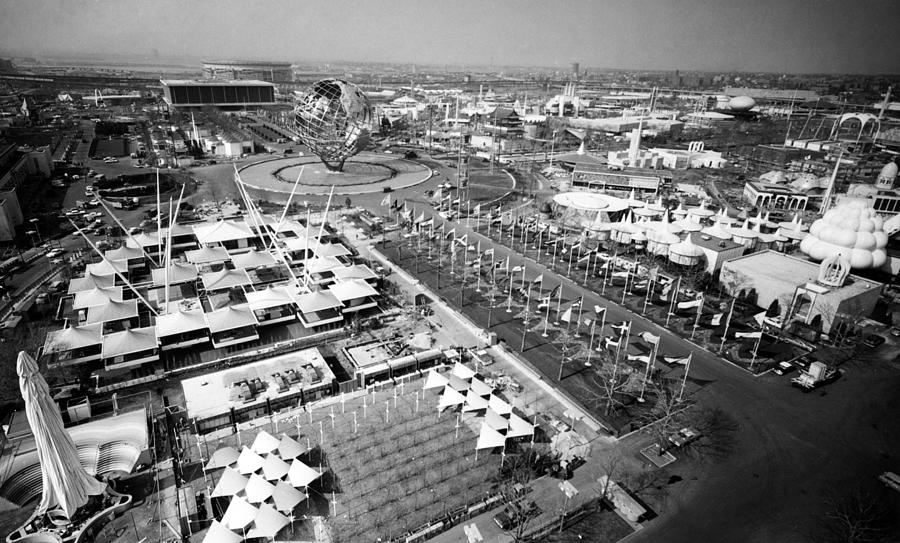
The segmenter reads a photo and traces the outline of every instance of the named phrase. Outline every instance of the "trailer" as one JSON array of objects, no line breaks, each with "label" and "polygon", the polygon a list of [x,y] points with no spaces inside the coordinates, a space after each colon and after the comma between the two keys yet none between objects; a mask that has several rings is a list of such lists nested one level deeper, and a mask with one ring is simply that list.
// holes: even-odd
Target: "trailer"
[{"label": "trailer", "polygon": [[828,366],[820,361],[816,361],[811,363],[808,369],[802,372],[796,377],[791,380],[792,385],[808,391],[833,381],[839,376],[839,372],[837,368]]}]

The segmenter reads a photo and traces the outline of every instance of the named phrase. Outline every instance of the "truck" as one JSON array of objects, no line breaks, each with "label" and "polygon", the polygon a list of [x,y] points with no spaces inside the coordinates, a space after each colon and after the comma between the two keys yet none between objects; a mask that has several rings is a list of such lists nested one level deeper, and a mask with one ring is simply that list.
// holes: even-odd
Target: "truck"
[{"label": "truck", "polygon": [[106,199],[110,206],[117,209],[122,209],[126,210],[135,209],[140,206],[140,200],[136,197],[131,198]]},{"label": "truck", "polygon": [[839,375],[838,369],[827,365],[819,361],[815,361],[810,364],[809,368],[803,371],[796,377],[791,380],[792,385],[796,386],[808,391],[828,383],[836,379]]}]

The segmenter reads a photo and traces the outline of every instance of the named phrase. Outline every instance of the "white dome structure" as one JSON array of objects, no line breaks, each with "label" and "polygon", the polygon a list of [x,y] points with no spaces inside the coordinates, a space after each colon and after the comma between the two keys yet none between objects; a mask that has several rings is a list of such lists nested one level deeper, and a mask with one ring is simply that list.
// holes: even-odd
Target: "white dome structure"
[{"label": "white dome structure", "polygon": [[693,266],[698,264],[704,255],[703,250],[692,242],[690,233],[688,234],[684,241],[674,244],[669,247],[669,260],[674,263],[685,266]]},{"label": "white dome structure", "polygon": [[728,104],[729,109],[736,111],[748,111],[755,107],[756,103],[754,99],[748,96],[736,96],[731,99]]},{"label": "white dome structure", "polygon": [[732,233],[730,228],[718,222],[715,223],[715,224],[709,227],[704,228],[701,230],[702,234],[719,239],[724,240],[730,240],[732,237]]},{"label": "white dome structure", "polygon": [[786,183],[787,179],[786,175],[781,171],[774,170],[761,175],[759,178],[760,181],[768,183],[777,184]]},{"label": "white dome structure", "polygon": [[850,201],[832,209],[811,225],[809,233],[800,244],[800,249],[812,259],[820,261],[832,257],[837,254],[842,254],[848,258],[852,268],[857,269],[877,268],[883,265],[887,260],[886,248],[888,236],[884,229],[884,222],[876,213],[863,202]]},{"label": "white dome structure", "polygon": [[746,220],[741,228],[733,229],[731,231],[733,241],[746,247],[752,250],[754,246],[759,233],[749,228],[749,220]]},{"label": "white dome structure", "polygon": [[795,189],[802,191],[806,191],[823,188],[818,177],[809,173],[800,173],[794,180],[790,182],[790,186]]},{"label": "white dome structure", "polygon": [[675,244],[680,242],[680,238],[675,233],[660,229],[651,229],[646,232],[647,242],[647,251],[651,253],[664,256],[668,255],[670,247]]}]

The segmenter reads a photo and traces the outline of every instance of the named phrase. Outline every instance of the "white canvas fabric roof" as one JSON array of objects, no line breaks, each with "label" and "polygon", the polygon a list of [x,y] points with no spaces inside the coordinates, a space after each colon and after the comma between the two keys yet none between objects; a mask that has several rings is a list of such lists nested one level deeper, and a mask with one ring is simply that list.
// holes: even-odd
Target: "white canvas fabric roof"
[{"label": "white canvas fabric roof", "polygon": [[347,266],[333,269],[332,272],[338,281],[344,281],[352,279],[361,279],[363,280],[374,279],[379,276],[367,266],[363,264],[357,264],[352,266]]},{"label": "white canvas fabric roof", "polygon": [[72,309],[82,309],[94,306],[104,305],[111,300],[122,302],[122,286],[113,286],[106,288],[95,288],[88,290],[75,293]]},{"label": "white canvas fabric roof", "polygon": [[456,362],[453,367],[451,371],[452,375],[464,380],[472,379],[475,375],[474,371],[459,362]]},{"label": "white canvas fabric roof", "polygon": [[282,437],[278,447],[278,451],[281,459],[287,461],[295,458],[306,450],[298,442],[286,434],[282,434]]},{"label": "white canvas fabric roof", "polygon": [[269,453],[278,448],[279,440],[264,430],[261,430],[256,436],[251,447],[252,451],[260,455]]},{"label": "white canvas fabric roof", "polygon": [[94,288],[108,288],[114,286],[115,280],[115,276],[103,275],[99,275],[86,273],[84,277],[71,279],[67,293],[72,294],[83,291],[90,290]]},{"label": "white canvas fabric roof", "polygon": [[289,472],[289,465],[276,454],[272,453],[266,457],[263,467],[263,474],[266,480],[273,481],[282,479]]},{"label": "white canvas fabric roof", "polygon": [[195,310],[187,311],[180,310],[163,315],[159,315],[156,319],[156,329],[158,337],[165,337],[198,330],[207,329],[208,325],[203,313],[201,310]]},{"label": "white canvas fabric roof", "polygon": [[206,470],[212,470],[232,465],[237,461],[239,454],[237,450],[232,447],[228,446],[216,450],[211,456],[205,467]]},{"label": "white canvas fabric roof", "polygon": [[109,250],[104,252],[104,256],[111,261],[126,261],[132,259],[140,259],[144,258],[144,252],[139,248],[124,245],[116,249]]},{"label": "white canvas fabric roof", "polygon": [[377,296],[379,292],[364,280],[358,279],[351,279],[353,280],[344,281],[333,284],[328,288],[337,298],[343,302],[370,296]]},{"label": "white canvas fabric roof", "polygon": [[307,487],[314,481],[319,478],[321,474],[298,459],[294,459],[288,472],[288,479],[293,487]]},{"label": "white canvas fabric roof", "polygon": [[226,249],[219,247],[202,247],[202,248],[185,252],[185,256],[190,263],[199,264],[204,264],[227,261],[231,258]]},{"label": "white canvas fabric roof", "polygon": [[231,306],[227,308],[204,314],[210,331],[214,333],[246,326],[258,324],[258,321],[255,315],[246,304]]},{"label": "white canvas fabric roof", "polygon": [[252,281],[244,270],[230,269],[223,269],[223,270],[201,274],[201,280],[204,287],[207,291],[226,289],[242,286],[247,286],[252,285]]},{"label": "white canvas fabric roof", "polygon": [[466,398],[462,393],[457,391],[450,387],[445,387],[443,394],[441,396],[438,407],[440,409],[452,406],[464,404],[466,402]]},{"label": "white canvas fabric roof", "polygon": [[146,327],[142,328],[134,328],[110,334],[103,337],[101,358],[111,358],[128,354],[156,348],[158,347],[158,342],[155,329],[154,327]]},{"label": "white canvas fabric roof", "polygon": [[451,373],[448,378],[448,387],[460,392],[466,392],[469,388],[469,383],[466,381]]},{"label": "white canvas fabric roof", "polygon": [[321,257],[319,258],[311,258],[306,265],[306,270],[310,273],[322,273],[339,267],[343,267],[344,265],[341,261],[333,257]]},{"label": "white canvas fabric roof", "polygon": [[333,257],[349,255],[353,253],[347,247],[340,243],[322,243],[315,249],[316,257]]},{"label": "white canvas fabric roof", "polygon": [[97,263],[88,264],[86,267],[86,273],[88,273],[96,275],[115,276],[117,271],[122,274],[127,273],[127,263],[123,261],[110,262],[110,261],[105,260]]},{"label": "white canvas fabric roof", "polygon": [[233,530],[243,530],[257,517],[258,509],[249,503],[244,498],[238,497],[232,498],[226,511],[222,519],[222,524],[227,528]]},{"label": "white canvas fabric roof", "polygon": [[240,543],[243,541],[243,537],[232,531],[217,521],[213,520],[203,540],[203,543]]},{"label": "white canvas fabric roof", "polygon": [[485,424],[495,430],[500,431],[504,431],[508,428],[509,424],[508,420],[492,410],[493,409],[488,408],[485,415]]},{"label": "white canvas fabric roof", "polygon": [[261,503],[271,497],[275,487],[258,474],[252,474],[249,479],[244,490],[246,495],[247,501],[251,503]]},{"label": "white canvas fabric roof", "polygon": [[255,291],[249,291],[244,294],[251,309],[256,310],[268,309],[274,307],[291,304],[295,303],[288,287],[283,286],[271,286],[261,290]]},{"label": "white canvas fabric roof", "polygon": [[466,402],[463,411],[476,411],[488,408],[488,401],[484,398],[477,394],[473,390],[469,390],[466,396]]},{"label": "white canvas fabric roof", "polygon": [[326,290],[312,292],[300,295],[297,299],[298,306],[303,313],[308,313],[341,307],[344,305],[332,292]]},{"label": "white canvas fabric roof", "polygon": [[476,449],[480,450],[483,449],[490,449],[502,446],[505,444],[505,436],[493,429],[487,424],[483,422],[476,445]]},{"label": "white canvas fabric roof", "polygon": [[203,244],[217,243],[247,239],[255,237],[254,233],[244,221],[224,221],[220,221],[193,225],[193,232],[199,242]]},{"label": "white canvas fabric roof", "polygon": [[[176,223],[172,228],[172,238],[176,237],[188,235],[193,235],[193,227],[179,223]],[[159,231],[164,238],[168,236],[169,228],[164,226]]]},{"label": "white canvas fabric roof", "polygon": [[275,537],[278,532],[291,522],[288,518],[277,511],[271,506],[267,504],[262,504],[259,509],[256,517],[253,522],[253,526],[246,532],[247,539],[262,538],[270,539]]},{"label": "white canvas fabric roof", "polygon": [[492,388],[483,381],[477,378],[473,378],[470,384],[470,390],[480,396],[487,398],[492,392]]},{"label": "white canvas fabric roof", "polygon": [[448,379],[439,373],[431,369],[427,374],[423,389],[427,390],[437,388],[443,388],[447,386],[449,382]]},{"label": "white canvas fabric roof", "polygon": [[276,485],[272,496],[276,509],[284,513],[289,513],[303,500],[307,498],[307,495],[293,487],[285,481],[279,481]]},{"label": "white canvas fabric roof", "polygon": [[234,496],[244,490],[248,483],[248,478],[232,468],[226,467],[214,489],[210,495],[212,497]]},{"label": "white canvas fabric roof", "polygon": [[134,248],[145,248],[159,245],[159,236],[155,233],[141,233],[130,237],[126,237],[125,243],[127,247]]},{"label": "white canvas fabric roof", "polygon": [[45,353],[57,353],[91,346],[100,345],[102,341],[102,324],[85,325],[80,327],[70,327],[48,333],[45,339],[44,350]]},{"label": "white canvas fabric roof", "polygon": [[132,318],[138,316],[137,300],[130,300],[120,302],[111,300],[104,305],[91,307],[87,311],[87,324],[102,323]]},{"label": "white canvas fabric roof", "polygon": [[[169,268],[169,275],[168,280],[170,285],[178,284],[193,281],[197,279],[199,275],[197,268],[194,264],[175,261]],[[165,268],[156,268],[151,270],[152,281],[155,286],[164,286],[166,281],[165,272]]]},{"label": "white canvas fabric roof", "polygon": [[489,408],[499,415],[504,416],[509,414],[512,412],[512,408],[509,403],[497,396],[492,395],[489,399]]},{"label": "white canvas fabric roof", "polygon": [[237,461],[238,468],[241,474],[246,474],[253,473],[261,469],[265,462],[263,458],[245,446],[241,451],[240,455]]},{"label": "white canvas fabric roof", "polygon": [[303,232],[298,233],[298,237],[285,239],[284,242],[289,251],[302,251],[310,248],[315,246],[315,239],[309,240],[303,236]]},{"label": "white canvas fabric roof", "polygon": [[509,428],[507,432],[506,437],[512,438],[530,436],[534,434],[534,426],[514,413],[511,413],[509,420]]},{"label": "white canvas fabric roof", "polygon": [[277,261],[269,251],[261,251],[251,250],[250,252],[235,254],[230,257],[236,269],[249,269],[274,265]]}]

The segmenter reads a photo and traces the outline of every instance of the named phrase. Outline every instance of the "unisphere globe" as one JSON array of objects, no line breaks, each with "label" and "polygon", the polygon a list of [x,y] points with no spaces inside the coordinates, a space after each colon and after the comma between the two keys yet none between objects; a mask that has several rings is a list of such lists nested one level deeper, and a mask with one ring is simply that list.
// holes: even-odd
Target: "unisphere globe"
[{"label": "unisphere globe", "polygon": [[313,154],[319,157],[330,171],[341,171],[345,161],[365,148],[370,138],[372,115],[371,107],[364,93],[355,85],[339,79],[324,79],[313,84],[307,93],[299,102],[294,111],[294,124],[300,138]]}]

